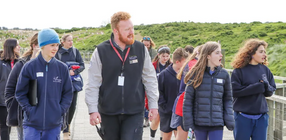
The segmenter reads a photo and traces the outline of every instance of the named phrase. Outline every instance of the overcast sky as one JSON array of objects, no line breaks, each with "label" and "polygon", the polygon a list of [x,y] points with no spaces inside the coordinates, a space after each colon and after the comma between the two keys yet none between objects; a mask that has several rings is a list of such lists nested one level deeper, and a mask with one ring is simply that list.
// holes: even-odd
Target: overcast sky
[{"label": "overcast sky", "polygon": [[15,27],[24,28],[35,28],[39,29],[57,27],[65,29],[69,29],[73,27],[98,27],[102,25],[105,25],[110,22],[110,19],[113,14],[119,11],[125,11],[130,13],[132,17],[133,25],[161,23],[180,21],[207,22],[233,23],[236,22],[238,23],[243,22],[249,23],[254,21],[267,22],[276,22],[281,21],[286,22],[286,9],[285,0],[268,0],[264,2],[264,0],[1,0],[0,5],[0,27],[6,27],[11,28]]}]

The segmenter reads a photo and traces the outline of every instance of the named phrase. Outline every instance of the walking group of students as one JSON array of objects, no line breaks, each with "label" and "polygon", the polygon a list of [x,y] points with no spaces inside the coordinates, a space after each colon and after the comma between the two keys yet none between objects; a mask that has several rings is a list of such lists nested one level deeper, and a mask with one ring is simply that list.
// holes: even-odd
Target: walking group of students
[{"label": "walking group of students", "polygon": [[[53,140],[60,139],[60,131],[63,130],[65,140],[66,139],[70,139],[70,130],[69,128],[75,111],[77,95],[82,87],[78,88],[78,81],[74,81],[72,77],[79,77],[79,73],[84,70],[84,63],[78,50],[73,47],[73,40],[72,35],[68,34],[63,36],[61,42],[58,35],[53,29],[43,29],[32,37],[30,41],[30,49],[21,56],[19,41],[15,39],[8,39],[4,42],[3,49],[1,52],[0,69],[1,70],[0,77],[1,81],[0,86],[0,117],[0,135],[2,140],[9,140],[11,127],[16,125],[19,140]],[[32,105],[28,94],[31,87],[31,80],[36,80],[37,103],[36,105]],[[69,62],[73,65],[78,65],[77,69],[68,68]]]},{"label": "walking group of students", "polygon": [[[172,55],[172,63],[170,57],[170,48],[166,46],[160,46],[157,50],[157,54],[153,60],[153,64],[157,74],[158,79],[159,97],[158,103],[159,109],[159,115],[151,122],[150,129],[150,140],[154,140],[156,131],[160,123],[161,136],[160,139],[166,140],[170,140],[173,132],[177,140],[182,140],[191,139],[194,135],[197,140],[223,140],[223,127],[225,126],[233,132],[235,140],[263,140],[267,140],[268,114],[268,109],[265,97],[271,96],[276,89],[275,81],[271,72],[267,67],[267,59],[266,52],[267,44],[264,40],[250,39],[245,42],[244,46],[240,49],[232,63],[234,70],[230,78],[228,72],[223,68],[221,63],[222,57],[220,44],[216,42],[208,42],[195,48],[189,55],[181,48],[177,48]],[[145,36],[142,41],[148,49],[154,51],[150,44],[155,44],[149,36]],[[145,115],[144,127],[149,126],[148,116]],[[146,102],[146,110],[148,110],[148,102]],[[187,51],[190,46],[186,46]]]},{"label": "walking group of students", "polygon": [[[177,140],[186,140],[189,132],[194,133],[196,140],[222,140],[224,126],[233,131],[235,140],[266,140],[268,123],[268,109],[265,97],[271,96],[276,89],[273,75],[267,67],[267,59],[266,52],[267,44],[264,40],[252,39],[247,41],[237,54],[232,64],[234,70],[231,77],[221,64],[222,56],[220,43],[214,42],[208,42],[197,47],[189,54],[182,48],[177,48],[170,59],[171,52],[170,48],[164,45],[155,50],[155,44],[149,36],[144,36],[141,42],[134,40],[134,28],[129,12],[117,12],[111,18],[111,25],[112,33],[110,39],[99,44],[93,53],[88,70],[88,77],[85,92],[85,101],[87,105],[91,125],[101,125],[98,131],[103,140],[141,140],[143,133],[143,124],[144,116],[151,121],[150,130],[150,139],[154,139],[159,123],[162,139],[169,140],[174,132]],[[59,139],[61,128],[66,136],[70,135],[69,127],[75,110],[77,94],[82,88],[82,79],[78,74],[84,70],[84,65],[79,51],[72,46],[72,35],[64,35],[61,42],[57,33],[51,29],[43,29],[31,39],[30,48],[20,59],[20,49],[19,42],[15,39],[7,39],[0,54],[1,59],[0,64],[0,121],[1,129],[0,134],[2,140],[9,140],[10,126],[18,126],[19,140],[50,140]],[[37,80],[37,93],[38,101],[37,105],[32,105],[28,97],[30,80]],[[67,120],[67,127],[65,127],[63,120]],[[75,69],[72,65],[80,66]],[[59,48],[60,42],[63,47]],[[148,127],[148,122],[144,125]]]}]

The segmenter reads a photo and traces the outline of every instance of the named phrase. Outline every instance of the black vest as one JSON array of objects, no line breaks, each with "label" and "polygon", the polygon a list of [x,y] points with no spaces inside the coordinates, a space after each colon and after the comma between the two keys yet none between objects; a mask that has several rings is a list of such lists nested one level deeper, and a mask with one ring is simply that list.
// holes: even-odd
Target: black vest
[{"label": "black vest", "polygon": [[108,40],[97,46],[97,48],[102,65],[102,84],[99,90],[99,102],[98,106],[99,112],[105,114],[109,115],[126,114],[134,114],[139,113],[144,111],[144,106],[145,90],[142,81],[142,74],[145,56],[145,48],[144,44],[136,40],[131,46],[127,46],[123,52],[118,48],[114,47],[117,49],[123,60],[128,49],[130,47],[130,51],[128,56],[124,64],[124,68],[123,72],[124,78],[124,86],[118,86],[118,78],[121,74],[122,62],[118,56]]}]

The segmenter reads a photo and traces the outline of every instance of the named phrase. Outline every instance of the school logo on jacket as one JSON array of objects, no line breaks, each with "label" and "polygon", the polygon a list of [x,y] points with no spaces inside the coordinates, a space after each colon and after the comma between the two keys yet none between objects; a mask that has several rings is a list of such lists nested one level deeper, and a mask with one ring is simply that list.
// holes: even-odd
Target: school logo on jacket
[{"label": "school logo on jacket", "polygon": [[62,80],[57,77],[59,76],[53,78],[53,82],[57,83],[61,83]]}]

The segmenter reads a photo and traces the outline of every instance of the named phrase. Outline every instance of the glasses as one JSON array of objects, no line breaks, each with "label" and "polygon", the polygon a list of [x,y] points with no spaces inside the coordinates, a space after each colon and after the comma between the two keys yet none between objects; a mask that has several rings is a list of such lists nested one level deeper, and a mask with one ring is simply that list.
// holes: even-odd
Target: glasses
[{"label": "glasses", "polygon": [[143,41],[144,40],[150,41],[150,37],[143,37]]}]

